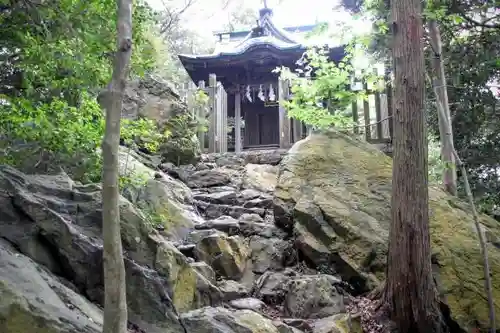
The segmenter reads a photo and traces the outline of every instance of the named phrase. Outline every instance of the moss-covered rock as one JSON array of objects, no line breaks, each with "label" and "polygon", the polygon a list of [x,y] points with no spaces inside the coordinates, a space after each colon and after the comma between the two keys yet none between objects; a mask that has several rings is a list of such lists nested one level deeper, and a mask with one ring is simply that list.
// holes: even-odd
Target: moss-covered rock
[{"label": "moss-covered rock", "polygon": [[331,316],[327,317],[314,321],[312,325],[312,332],[315,333],[363,333],[360,322],[359,317],[352,318],[349,314],[338,314]]},{"label": "moss-covered rock", "polygon": [[133,152],[123,149],[120,154],[120,175],[125,181],[123,191],[123,195],[141,211],[152,226],[164,231],[166,235],[176,239],[181,238],[193,227],[194,223],[201,222],[200,216],[194,211],[192,206],[187,204],[191,199],[192,195],[190,190],[184,183],[158,171],[156,171],[143,164],[139,156]]},{"label": "moss-covered rock", "polygon": [[155,268],[158,272],[166,277],[172,289],[172,300],[178,312],[183,312],[210,305],[215,304],[220,297],[220,291],[190,265],[186,257],[170,243],[163,241],[159,241],[158,246],[155,264]]},{"label": "moss-covered rock", "polygon": [[278,329],[274,326],[272,321],[253,311],[249,310],[241,310],[231,311],[225,308],[219,307],[215,308],[205,308],[192,311],[181,316],[189,332],[210,333],[224,333],[228,332],[235,333],[279,333]]},{"label": "moss-covered rock", "polygon": [[249,248],[239,236],[232,236],[230,237],[222,233],[215,233],[202,238],[196,245],[195,250],[195,254],[198,259],[207,262],[213,267],[217,274],[230,279],[238,280],[243,276],[250,253]]},{"label": "moss-covered rock", "polygon": [[246,188],[255,189],[264,192],[273,192],[276,185],[277,177],[276,179],[277,170],[277,166],[264,164],[246,164],[243,179],[243,186]]},{"label": "moss-covered rock", "polygon": [[[391,217],[390,203],[391,191],[392,160],[369,145],[346,135],[335,132],[325,134],[315,134],[295,144],[281,163],[275,195],[275,208],[276,222],[282,226],[292,227],[297,236],[297,246],[311,260],[321,267],[332,267],[359,290],[370,290],[384,279],[388,235]],[[432,247],[441,284],[440,289],[443,297],[451,309],[453,318],[466,329],[476,320],[483,326],[487,326],[488,308],[483,284],[482,258],[471,214],[466,204],[449,196],[438,188],[431,187],[429,191]],[[488,247],[491,264],[495,300],[500,297],[500,251],[491,243],[497,240],[500,234],[498,223],[484,215],[480,217],[491,242]]]},{"label": "moss-covered rock", "polygon": [[[50,271],[71,281],[80,293],[96,304],[104,305],[102,239],[102,193],[99,185],[88,185],[84,186],[74,183],[66,174],[54,175],[27,175],[9,167],[0,165],[0,237],[15,245],[18,250],[32,258],[35,262],[45,265]],[[155,264],[157,249],[162,238],[153,227],[152,223],[124,197],[120,201],[121,233],[123,243],[127,291],[128,315],[131,322],[152,333],[178,332],[179,323],[174,314],[175,312],[165,298],[172,289],[185,289],[171,284],[166,275],[151,269]],[[37,282],[26,273],[27,285]],[[47,301],[45,295],[38,295],[43,301]],[[53,305],[64,307],[64,302]],[[30,289],[19,294],[29,293]]]},{"label": "moss-covered rock", "polygon": [[129,197],[132,201],[146,216],[149,221],[157,228],[164,231],[165,234],[174,239],[178,239],[183,237],[189,232],[196,222],[202,223],[201,218],[190,205],[185,204],[185,198],[191,195],[189,189],[179,182],[172,180],[170,182],[167,175],[165,179],[149,179],[143,186],[139,186],[134,189],[135,195]]},{"label": "moss-covered rock", "polygon": [[18,253],[4,241],[0,241],[0,333],[97,333],[102,331],[102,312],[87,300],[60,283],[58,279],[28,258]]}]

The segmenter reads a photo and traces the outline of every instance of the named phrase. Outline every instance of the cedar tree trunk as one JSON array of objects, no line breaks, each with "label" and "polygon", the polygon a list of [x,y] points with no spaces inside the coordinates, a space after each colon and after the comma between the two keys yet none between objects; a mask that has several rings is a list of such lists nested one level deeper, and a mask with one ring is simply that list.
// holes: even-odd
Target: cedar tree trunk
[{"label": "cedar tree trunk", "polygon": [[425,74],[423,44],[422,2],[418,0],[391,1],[393,24],[393,49],[395,80],[394,85],[394,114],[392,205],[392,222],[390,230],[385,298],[390,310],[390,317],[395,323],[400,333],[425,333],[442,332],[438,299],[432,275],[429,227],[427,145],[424,108],[425,94]]}]

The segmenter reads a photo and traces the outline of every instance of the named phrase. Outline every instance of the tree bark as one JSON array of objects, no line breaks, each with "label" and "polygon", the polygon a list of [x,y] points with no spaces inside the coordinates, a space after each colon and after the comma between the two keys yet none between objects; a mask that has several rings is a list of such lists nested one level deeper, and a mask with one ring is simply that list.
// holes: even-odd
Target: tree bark
[{"label": "tree bark", "polygon": [[122,104],[132,49],[132,0],[117,0],[117,29],[118,33],[117,48],[115,55],[112,79],[102,99],[102,104],[106,111],[106,125],[104,138],[102,143],[103,163],[103,188],[102,192],[103,202],[103,231],[104,251],[103,255],[104,265],[105,300],[104,313],[103,333],[126,333],[128,320],[126,296],[125,272],[120,229],[118,155],[120,136],[120,124]]},{"label": "tree bark", "polygon": [[[453,152],[453,138],[450,111],[448,98],[444,65],[442,57],[442,45],[439,27],[435,20],[430,20],[428,26],[431,43],[433,57],[432,62],[433,84],[436,100],[437,108],[442,107],[444,112],[438,112],[438,117],[441,147],[441,159],[445,166],[443,173],[443,184],[446,191],[455,196],[457,195],[457,176],[455,158]],[[443,113],[446,118],[443,118]]]},{"label": "tree bark", "polygon": [[427,138],[426,134],[424,106],[425,96],[425,76],[424,57],[422,40],[423,36],[422,9],[420,0],[391,1],[393,24],[393,51],[395,78],[394,85],[394,114],[392,205],[392,222],[390,230],[385,300],[389,306],[390,316],[397,326],[399,332],[424,333],[443,332],[437,292],[432,275],[429,225],[428,194]]}]

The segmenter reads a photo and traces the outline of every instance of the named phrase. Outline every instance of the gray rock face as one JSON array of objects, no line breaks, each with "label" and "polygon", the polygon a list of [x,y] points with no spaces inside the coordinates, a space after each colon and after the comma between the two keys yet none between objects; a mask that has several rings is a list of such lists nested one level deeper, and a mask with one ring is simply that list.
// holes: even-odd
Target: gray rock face
[{"label": "gray rock face", "polygon": [[262,274],[268,271],[278,271],[283,269],[287,266],[291,266],[296,262],[295,252],[293,248],[293,244],[291,242],[276,238],[266,238],[258,236],[251,236],[250,241],[251,257],[253,264],[253,272]]},{"label": "gray rock face", "polygon": [[[207,155],[196,165],[178,166],[167,163],[160,164],[163,172],[153,168],[159,162],[122,150],[119,157],[127,162],[120,170],[122,175],[136,175],[145,181],[126,188],[120,207],[131,333],[177,333],[183,330],[175,313],[179,313],[189,333],[308,333],[315,329],[327,329],[323,317],[342,319],[344,311],[339,279],[333,276],[322,274],[300,262],[295,237],[275,224],[273,194],[277,179],[277,163],[282,159],[283,151]],[[10,314],[21,306],[20,318],[27,323],[32,323],[43,303],[33,295],[40,292],[50,305],[42,315],[47,328],[33,333],[96,333],[101,331],[102,312],[97,305],[103,305],[101,190],[99,185],[78,185],[64,174],[50,176],[22,174],[8,167],[0,167],[0,238],[7,241],[23,254],[12,255],[14,250],[0,241],[0,270],[4,261],[11,267],[0,272],[0,333],[33,332],[25,329],[18,330],[19,319],[10,319],[5,330],[3,318],[18,318]],[[14,267],[26,262],[35,268],[13,272]],[[15,294],[7,294],[4,282],[4,275]],[[33,277],[16,279],[19,274],[30,276],[33,269],[38,271]],[[37,287],[27,291],[27,281],[35,283]],[[40,280],[48,281],[48,287],[38,287]],[[337,324],[332,324],[331,332],[337,332]]]},{"label": "gray rock face", "polygon": [[128,84],[125,93],[124,102],[122,112],[122,117],[129,119],[146,118],[155,121],[159,127],[161,131],[168,130],[171,134],[169,140],[160,147],[160,152],[165,162],[180,163],[185,164],[194,163],[201,157],[201,150],[197,138],[195,137],[196,125],[191,113],[187,108],[186,104],[182,102],[175,88],[168,82],[158,77],[148,75],[142,79],[133,81]]},{"label": "gray rock face", "polygon": [[160,125],[164,125],[170,118],[176,108],[186,108],[181,102],[179,94],[172,85],[168,82],[152,76],[147,76],[140,80],[136,80],[131,82],[127,85],[122,112],[122,118],[135,119],[139,117],[145,117],[156,121]]},{"label": "gray rock face", "polygon": [[[100,188],[95,186],[82,186],[75,184],[64,174],[53,176],[32,176],[23,174],[9,167],[0,167],[0,215],[0,236],[16,246],[22,253],[28,255],[36,262],[45,266],[52,272],[60,275],[74,284],[79,292],[98,304],[103,304],[102,240],[101,236],[102,230]],[[165,296],[173,293],[175,300],[175,287],[168,277],[153,269],[157,266],[156,252],[159,245],[158,241],[150,236],[158,234],[144,218],[127,200],[123,199],[120,206],[122,234],[122,240],[126,255],[125,263],[127,279],[127,292],[129,299],[129,317],[132,322],[153,332],[164,332],[167,327],[175,332],[179,325],[174,313],[171,302]],[[196,290],[196,280],[185,282],[192,283],[192,290]],[[179,288],[178,293],[184,292]]]},{"label": "gray rock face", "polygon": [[0,332],[24,332],[75,333],[98,333],[102,331],[102,311],[82,296],[67,286],[41,266],[32,260],[16,251],[10,244],[0,239]]},{"label": "gray rock face", "polygon": [[277,329],[270,320],[251,310],[239,310],[231,311],[227,309],[218,307],[220,308],[205,308],[193,311],[182,315],[182,319],[186,325],[188,332],[205,333],[279,333]]},{"label": "gray rock face", "polygon": [[284,304],[285,312],[289,317],[304,318],[323,318],[330,315],[344,313],[345,309],[343,298],[335,285],[341,281],[329,275],[315,275],[313,276],[304,276],[296,277],[290,280],[288,291],[286,295]]}]

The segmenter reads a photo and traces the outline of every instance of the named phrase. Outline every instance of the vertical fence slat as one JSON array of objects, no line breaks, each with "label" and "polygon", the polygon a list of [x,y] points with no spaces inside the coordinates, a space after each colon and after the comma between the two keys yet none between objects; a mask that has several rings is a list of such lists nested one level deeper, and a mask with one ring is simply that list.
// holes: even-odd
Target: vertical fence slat
[{"label": "vertical fence slat", "polygon": [[222,84],[221,85],[221,90],[223,98],[222,99],[222,141],[223,143],[222,148],[222,152],[227,152],[228,148],[228,131],[227,110],[227,93],[224,88]]},{"label": "vertical fence slat", "polygon": [[352,114],[354,125],[355,123],[353,130],[355,134],[359,134],[359,119],[357,97],[356,100],[352,102]]},{"label": "vertical fence slat", "polygon": [[[205,122],[206,120],[206,113],[207,105],[199,105],[198,108],[197,116],[201,121]],[[205,132],[200,128],[197,134],[198,140],[200,145],[200,149],[201,148],[203,152],[205,149]],[[205,81],[201,80],[198,83],[198,89],[204,91],[205,91]]]},{"label": "vertical fence slat", "polygon": [[[290,144],[290,119],[287,114],[285,107],[280,104],[279,107],[279,138],[280,148],[289,148]],[[278,79],[279,81],[278,87],[279,95],[279,102],[287,98],[289,94],[289,84],[287,80]]]},{"label": "vertical fence slat", "polygon": [[241,130],[241,94],[239,90],[239,88],[235,93],[235,143],[234,148],[235,146],[235,152],[239,153],[242,149],[242,144],[241,139],[242,135]]},{"label": "vertical fence slat", "polygon": [[216,151],[216,138],[217,116],[217,79],[215,74],[210,74],[209,77],[209,90],[208,88],[209,93],[210,105],[208,137],[209,142],[208,149],[209,153],[212,153]]},{"label": "vertical fence slat", "polygon": [[[366,142],[371,140],[371,123],[370,116],[369,99],[367,95],[366,97],[363,101],[364,121],[364,126],[365,138]],[[364,81],[363,84],[363,88],[365,92],[368,90],[368,85],[366,81]]]},{"label": "vertical fence slat", "polygon": [[390,70],[390,63],[389,63],[385,65],[385,77],[386,87],[387,105],[387,109],[389,129],[389,134],[391,141],[393,137],[393,93],[391,81]]},{"label": "vertical fence slat", "polygon": [[[373,90],[375,90],[375,102],[376,124],[376,131],[375,140],[381,140],[383,139],[382,128],[382,119],[381,102],[381,98],[378,85],[378,81],[377,79],[377,85],[373,86]],[[377,68],[374,68],[374,73],[377,77],[378,78],[378,72]]]}]

